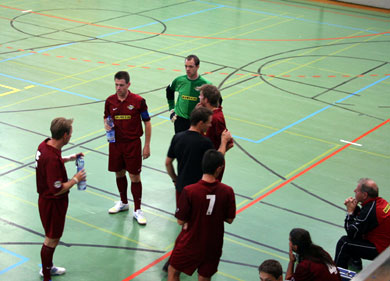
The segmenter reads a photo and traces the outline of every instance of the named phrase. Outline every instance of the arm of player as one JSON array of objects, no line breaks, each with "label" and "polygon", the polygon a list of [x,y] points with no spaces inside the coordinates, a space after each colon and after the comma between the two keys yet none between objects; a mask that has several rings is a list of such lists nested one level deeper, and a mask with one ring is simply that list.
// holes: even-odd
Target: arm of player
[{"label": "arm of player", "polygon": [[291,243],[290,242],[289,249],[289,260],[288,267],[286,272],[286,276],[285,280],[290,280],[292,278],[294,271],[294,265],[296,260],[295,255],[294,255],[291,247]]},{"label": "arm of player", "polygon": [[225,155],[226,152],[227,144],[232,138],[231,133],[227,130],[226,130],[222,132],[221,139],[221,143],[219,148],[218,151]]},{"label": "arm of player", "polygon": [[59,192],[55,194],[55,196],[59,196],[59,195],[63,194],[68,191],[76,184],[81,181],[86,179],[86,173],[84,169],[82,169],[82,170],[75,174],[72,179],[62,184],[62,188]]},{"label": "arm of player", "polygon": [[151,122],[149,121],[144,121],[145,129],[145,142],[143,150],[143,159],[147,159],[150,155],[150,151],[151,133],[152,129]]},{"label": "arm of player", "polygon": [[171,178],[174,183],[176,183],[177,175],[173,166],[173,160],[175,159],[168,157],[167,156],[165,163],[166,169],[168,174]]},{"label": "arm of player", "polygon": [[76,153],[78,154],[74,154],[62,157],[62,158],[64,162],[65,163],[70,161],[74,161],[76,160],[78,156],[84,156],[84,154],[82,153]]},{"label": "arm of player", "polygon": [[174,89],[171,88],[171,85],[168,85],[166,89],[166,96],[169,107],[169,111],[170,110],[174,109],[175,104],[174,97],[174,93],[175,93]]}]

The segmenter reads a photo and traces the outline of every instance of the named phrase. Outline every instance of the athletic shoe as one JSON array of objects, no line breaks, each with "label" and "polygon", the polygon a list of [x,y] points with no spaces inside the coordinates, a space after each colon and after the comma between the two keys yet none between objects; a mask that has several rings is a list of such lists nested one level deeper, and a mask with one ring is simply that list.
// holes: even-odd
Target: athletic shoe
[{"label": "athletic shoe", "polygon": [[123,204],[122,201],[117,201],[115,205],[111,208],[110,208],[108,212],[110,213],[108,214],[113,214],[123,211],[129,210],[129,204],[127,203],[128,204]]},{"label": "athletic shoe", "polygon": [[136,219],[139,224],[142,225],[146,225],[147,222],[141,209],[136,210],[133,214],[135,220]]},{"label": "athletic shoe", "polygon": [[[60,267],[52,266],[50,273],[52,277],[53,276],[62,275],[66,273],[66,269],[62,267]],[[43,277],[43,270],[42,267],[39,273],[40,275],[41,276]]]}]

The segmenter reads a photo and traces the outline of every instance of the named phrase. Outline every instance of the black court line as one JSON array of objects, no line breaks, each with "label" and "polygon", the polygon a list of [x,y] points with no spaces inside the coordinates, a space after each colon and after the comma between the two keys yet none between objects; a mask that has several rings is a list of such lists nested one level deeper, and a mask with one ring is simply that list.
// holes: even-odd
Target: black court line
[{"label": "black court line", "polygon": [[225,235],[231,236],[257,245],[274,250],[275,251],[286,254],[290,254],[288,253],[290,252],[282,250],[278,248],[270,246],[266,244],[258,242],[254,240],[246,238],[242,236],[229,232],[226,232],[225,230]]},{"label": "black court line", "polygon": [[[358,76],[355,76],[342,82],[334,86],[333,87],[326,90],[325,91],[318,94],[312,97],[312,99],[315,99],[320,96],[341,86],[359,78]],[[360,75],[364,75],[383,66],[389,63],[387,62],[385,62],[381,64],[370,69],[359,74]]]},{"label": "black court line", "polygon": [[233,261],[222,259],[220,259],[220,262],[228,263],[242,266],[254,268],[258,268],[258,266],[257,265],[253,265],[240,262]]},{"label": "black court line", "polygon": [[[160,250],[153,250],[142,248],[127,247],[121,246],[104,245],[98,244],[90,244],[72,243],[68,243],[67,242],[66,247],[84,247],[97,248],[116,249],[120,250],[139,251],[145,252],[162,253],[166,253],[166,251]],[[42,246],[42,242],[0,242],[0,245],[35,245]]]},{"label": "black court line", "polygon": [[259,202],[259,203],[276,208],[282,210],[301,216],[315,220],[319,222],[322,222],[336,227],[344,229],[345,228],[341,225],[336,224],[332,222],[321,219],[299,212],[289,209],[282,207],[269,203],[262,201]]},{"label": "black court line", "polygon": [[[283,180],[287,180],[287,178],[286,178],[270,168],[257,159],[251,154],[247,151],[235,140],[235,145],[245,154],[251,159],[261,166],[267,170],[271,173]],[[312,196],[332,206],[345,212],[345,209],[344,209],[337,205],[319,196],[312,193],[301,187],[293,182],[290,183],[290,184],[306,192]]]}]

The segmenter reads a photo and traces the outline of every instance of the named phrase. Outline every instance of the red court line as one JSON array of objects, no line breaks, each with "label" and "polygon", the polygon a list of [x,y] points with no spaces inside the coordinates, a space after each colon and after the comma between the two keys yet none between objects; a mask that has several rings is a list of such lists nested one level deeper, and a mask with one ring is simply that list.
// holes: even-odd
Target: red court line
[{"label": "red court line", "polygon": [[[269,191],[258,198],[252,201],[238,210],[237,210],[236,214],[240,213],[251,206],[257,203],[263,199],[294,180],[325,161],[330,158],[342,151],[353,144],[349,143],[342,147],[325,157],[307,168],[274,188]],[[390,122],[390,118],[360,136],[354,140],[353,139],[352,143],[356,143],[359,140],[386,124]]]},{"label": "red court line", "polygon": [[157,259],[140,270],[134,273],[128,277],[122,280],[122,281],[126,281],[131,280],[136,277],[138,276],[148,269],[157,264],[161,261],[170,256],[172,252],[171,250],[170,252],[169,252],[165,254],[161,257]]},{"label": "red court line", "polygon": [[[348,143],[342,147],[320,160],[304,170],[287,180],[258,198],[252,201],[238,210],[237,210],[236,214],[238,214],[255,204],[284,186],[307,172],[340,152],[344,150],[352,144]],[[150,268],[166,258],[171,255],[172,250],[154,261],[121,281],[128,281],[138,276]],[[388,119],[355,139],[351,142],[354,143],[383,126],[387,123],[390,123],[390,119]]]},{"label": "red court line", "polygon": [[[186,38],[201,39],[221,40],[232,41],[238,41],[277,42],[288,42],[311,41],[319,41],[336,40],[347,39],[360,38],[390,34],[390,31],[380,33],[370,34],[355,36],[348,36],[329,38],[320,38],[298,39],[262,39],[240,38],[227,38],[219,37],[197,36],[186,35],[174,34],[169,34],[165,33],[151,32],[139,30],[130,30],[125,28],[95,24],[88,22],[81,21],[57,16],[30,11],[29,13],[48,17],[67,21],[79,23],[91,26],[99,27],[117,30],[127,31],[145,34],[165,36]],[[0,5],[0,7],[22,11],[23,9],[16,8],[3,5]]]}]

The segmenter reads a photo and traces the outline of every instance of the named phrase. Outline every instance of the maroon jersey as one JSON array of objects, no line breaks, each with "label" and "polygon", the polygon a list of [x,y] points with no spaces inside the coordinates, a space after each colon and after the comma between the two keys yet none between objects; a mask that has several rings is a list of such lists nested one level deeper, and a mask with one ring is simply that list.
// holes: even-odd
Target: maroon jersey
[{"label": "maroon jersey", "polygon": [[141,119],[142,117],[142,121],[148,121],[151,119],[147,113],[147,106],[145,100],[141,97],[128,91],[128,95],[126,99],[122,102],[118,99],[117,94],[112,95],[107,98],[105,104],[104,118],[106,118],[110,115],[114,119],[115,135],[116,142],[124,142],[133,140],[139,138],[143,135],[143,131]]},{"label": "maroon jersey", "polygon": [[63,183],[68,181],[67,175],[63,160],[61,155],[61,151],[47,144],[50,139],[48,138],[40,144],[37,151],[36,156],[36,175],[37,191],[39,195],[47,199],[61,199],[68,196],[69,191],[64,193],[59,196],[53,195],[57,193],[63,188]]},{"label": "maroon jersey", "polygon": [[222,107],[220,107],[215,109],[214,108],[212,118],[211,127],[207,130],[206,135],[212,142],[214,146],[214,148],[218,150],[219,147],[221,143],[221,138],[222,132],[226,129],[226,125],[224,117],[222,110]]},{"label": "maroon jersey", "polygon": [[291,280],[294,281],[342,281],[338,271],[336,265],[326,265],[322,263],[318,263],[308,260],[303,260],[298,264],[296,269]]},{"label": "maroon jersey", "polygon": [[232,188],[218,181],[211,183],[201,180],[196,183],[185,187],[180,197],[178,208],[175,216],[179,219],[188,223],[187,230],[182,230],[178,237],[173,251],[173,255],[181,255],[190,256],[194,259],[203,260],[219,259],[222,253],[224,229],[224,221],[229,218],[235,218],[236,207],[235,204],[235,196]]}]

